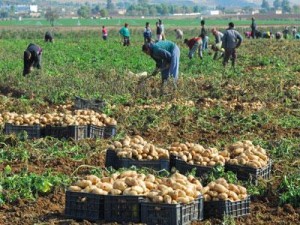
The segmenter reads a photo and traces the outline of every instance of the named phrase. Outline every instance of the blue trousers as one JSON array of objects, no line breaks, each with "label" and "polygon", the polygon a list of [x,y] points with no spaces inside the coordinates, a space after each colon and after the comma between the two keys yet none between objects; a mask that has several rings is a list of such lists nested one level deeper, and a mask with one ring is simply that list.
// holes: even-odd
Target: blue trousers
[{"label": "blue trousers", "polygon": [[[167,68],[161,71],[162,81],[163,82],[167,80],[170,75],[172,75],[174,79],[175,82],[177,82],[178,78],[179,70],[180,52],[180,50],[178,46],[176,44],[172,53],[172,56],[169,68]],[[163,67],[167,66],[165,65],[161,66]]]}]

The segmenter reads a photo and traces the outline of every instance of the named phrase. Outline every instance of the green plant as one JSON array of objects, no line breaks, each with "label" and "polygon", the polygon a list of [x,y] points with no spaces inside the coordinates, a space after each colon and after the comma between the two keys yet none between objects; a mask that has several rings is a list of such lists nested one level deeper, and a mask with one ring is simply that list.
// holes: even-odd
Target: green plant
[{"label": "green plant", "polygon": [[294,174],[289,175],[285,175],[279,186],[279,191],[280,195],[279,196],[281,205],[286,204],[290,204],[294,206],[295,207],[299,207],[300,205],[300,174],[299,172]]}]

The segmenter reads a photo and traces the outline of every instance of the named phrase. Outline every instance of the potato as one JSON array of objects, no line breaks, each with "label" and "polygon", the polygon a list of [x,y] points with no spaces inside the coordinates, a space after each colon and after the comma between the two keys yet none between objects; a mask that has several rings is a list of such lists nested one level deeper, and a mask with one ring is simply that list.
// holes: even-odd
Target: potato
[{"label": "potato", "polygon": [[231,191],[228,192],[228,197],[232,197],[233,201],[237,201],[240,200],[238,196],[235,192]]},{"label": "potato", "polygon": [[120,178],[131,177],[137,177],[137,172],[135,171],[127,170],[129,171],[125,171],[121,172],[120,177]]},{"label": "potato", "polygon": [[149,181],[148,182],[154,183],[156,178],[155,177],[154,175],[150,174],[148,174],[145,179],[145,181]]},{"label": "potato", "polygon": [[171,204],[172,202],[172,197],[169,195],[164,195],[163,198],[163,202],[167,204]]},{"label": "potato", "polygon": [[156,195],[157,197],[159,193],[156,191],[152,191],[150,192],[146,195],[146,196],[151,199],[153,199]]},{"label": "potato", "polygon": [[93,187],[91,191],[90,192],[90,193],[102,195],[107,195],[108,193],[108,192],[96,187],[94,189]]},{"label": "potato", "polygon": [[86,176],[86,179],[91,181],[94,186],[96,183],[100,182],[100,178],[96,177],[98,176],[93,175],[90,175]]},{"label": "potato", "polygon": [[75,186],[71,186],[67,189],[70,191],[79,192],[83,189],[81,187],[77,186],[73,185]]},{"label": "potato", "polygon": [[213,191],[211,190],[206,193],[208,194],[212,197],[217,197],[219,193],[217,191]]},{"label": "potato", "polygon": [[80,180],[76,182],[75,182],[74,186],[78,186],[82,188],[86,188],[87,186],[91,186],[92,184],[93,183],[89,180]]},{"label": "potato", "polygon": [[240,192],[238,193],[243,194],[247,194],[247,189],[244,187],[240,185],[237,185],[238,188]]},{"label": "potato", "polygon": [[228,197],[227,193],[219,193],[218,197],[217,195],[218,199],[222,200],[226,200]]},{"label": "potato", "polygon": [[204,201],[211,201],[212,199],[210,195],[209,194],[205,194],[203,195]]},{"label": "potato", "polygon": [[187,197],[178,197],[177,200],[178,204],[179,203],[187,204],[190,203],[190,199]]},{"label": "potato", "polygon": [[213,189],[218,192],[221,193],[227,193],[228,191],[227,187],[226,189],[222,184],[215,184],[214,188]]},{"label": "potato", "polygon": [[142,187],[138,186],[132,186],[131,189],[132,191],[136,191],[139,195],[140,194],[144,193],[144,189]]},{"label": "potato", "polygon": [[153,197],[152,200],[154,203],[162,203],[164,200],[162,196],[157,195]]},{"label": "potato", "polygon": [[129,187],[138,185],[138,180],[136,178],[130,177],[126,177],[125,180],[126,185],[129,186]]},{"label": "potato", "polygon": [[113,189],[113,185],[110,183],[103,183],[102,188],[103,190],[108,192]]},{"label": "potato", "polygon": [[202,188],[201,192],[203,195],[207,193],[210,189],[207,185],[206,187]]},{"label": "potato", "polygon": [[236,194],[240,194],[240,190],[239,189],[236,185],[233,184],[229,184],[228,190],[229,189],[231,191],[235,192]]},{"label": "potato", "polygon": [[127,187],[127,185],[124,181],[120,180],[116,180],[113,184],[113,189],[117,189],[121,191],[124,191]]},{"label": "potato", "polygon": [[123,191],[123,195],[137,196],[138,194],[138,192],[133,190],[131,189],[133,188],[128,188]]}]

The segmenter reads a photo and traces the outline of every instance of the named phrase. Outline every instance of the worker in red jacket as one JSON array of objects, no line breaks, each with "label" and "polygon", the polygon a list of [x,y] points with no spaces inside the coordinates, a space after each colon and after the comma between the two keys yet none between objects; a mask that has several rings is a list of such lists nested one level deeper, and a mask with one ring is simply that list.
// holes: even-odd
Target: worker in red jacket
[{"label": "worker in red jacket", "polygon": [[188,39],[183,40],[185,41],[183,42],[189,47],[189,51],[188,56],[191,60],[193,56],[196,51],[198,50],[198,54],[201,59],[203,59],[202,48],[202,38],[200,37],[194,37],[188,40]]}]

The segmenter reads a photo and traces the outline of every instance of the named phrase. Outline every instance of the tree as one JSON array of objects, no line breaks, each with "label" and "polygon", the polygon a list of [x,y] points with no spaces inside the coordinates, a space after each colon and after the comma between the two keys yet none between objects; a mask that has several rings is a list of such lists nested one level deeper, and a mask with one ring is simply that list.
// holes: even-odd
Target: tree
[{"label": "tree", "polygon": [[114,9],[114,3],[113,5],[112,0],[107,0],[107,6],[106,7],[108,11],[113,11]]},{"label": "tree", "polygon": [[103,17],[107,17],[108,15],[108,11],[105,9],[101,9],[100,12],[100,16]]},{"label": "tree", "polygon": [[291,3],[287,0],[283,0],[281,4],[281,5],[283,12],[288,13],[290,13],[292,10],[290,4]]},{"label": "tree", "polygon": [[275,9],[279,9],[281,7],[281,3],[280,0],[275,0],[273,3],[273,5]]},{"label": "tree", "polygon": [[90,11],[91,13],[90,7],[87,5],[83,5],[85,6],[81,6],[79,10],[78,8],[77,14],[81,17],[84,18],[88,18],[90,15]]},{"label": "tree", "polygon": [[267,11],[271,10],[270,9],[270,6],[268,1],[267,0],[263,0],[262,3],[261,8]]},{"label": "tree", "polygon": [[53,28],[54,25],[54,21],[59,18],[59,16],[57,10],[53,10],[52,8],[49,8],[46,10],[45,17],[47,20],[47,22],[48,20]]},{"label": "tree", "polygon": [[300,14],[300,6],[296,5],[293,5],[293,12],[296,14]]}]

